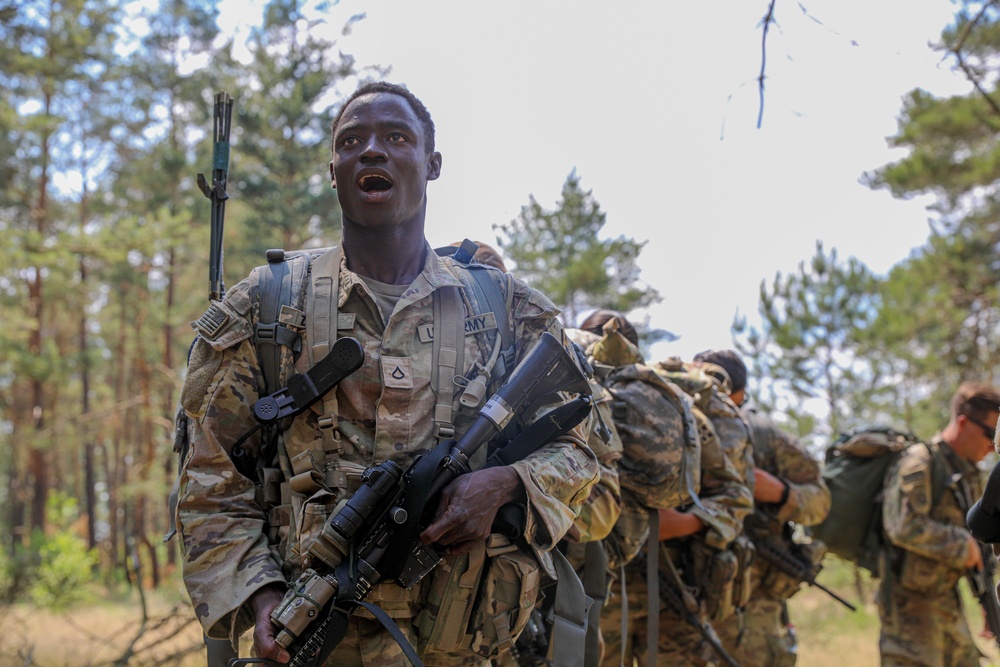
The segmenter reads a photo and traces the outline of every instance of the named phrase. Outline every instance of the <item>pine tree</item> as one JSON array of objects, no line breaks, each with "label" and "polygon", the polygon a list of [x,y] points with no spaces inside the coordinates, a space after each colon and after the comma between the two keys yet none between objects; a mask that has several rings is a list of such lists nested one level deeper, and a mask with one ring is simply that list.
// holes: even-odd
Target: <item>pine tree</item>
[{"label": "pine tree", "polygon": [[599,235],[606,222],[606,216],[591,192],[582,190],[578,176],[573,169],[564,183],[560,200],[554,210],[545,210],[532,194],[517,218],[506,224],[494,225],[499,244],[515,267],[517,275],[540,290],[562,309],[566,326],[577,326],[579,315],[592,308],[610,308],[626,313],[656,302],[661,298],[656,290],[640,281],[640,271],[636,261],[645,243],[623,236],[603,240]]}]

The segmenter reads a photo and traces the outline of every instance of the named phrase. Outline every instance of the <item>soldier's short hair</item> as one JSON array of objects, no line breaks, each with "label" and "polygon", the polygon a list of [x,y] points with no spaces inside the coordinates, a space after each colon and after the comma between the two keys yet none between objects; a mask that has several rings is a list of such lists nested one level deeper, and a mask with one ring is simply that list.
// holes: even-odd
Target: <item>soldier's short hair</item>
[{"label": "soldier's short hair", "polygon": [[369,94],[384,93],[396,95],[406,100],[421,124],[428,154],[433,153],[435,145],[435,127],[430,114],[425,105],[406,86],[383,81],[376,81],[362,84],[347,99],[340,108],[331,125],[331,151],[335,150],[335,139],[336,129],[350,103],[362,96]]},{"label": "soldier's short hair", "polygon": [[988,383],[976,382],[962,382],[951,399],[951,415],[953,419],[961,414],[984,422],[993,412],[1000,412],[1000,390]]},{"label": "soldier's short hair", "polygon": [[729,376],[733,393],[745,389],[747,384],[747,367],[738,353],[730,349],[711,349],[699,353],[694,356],[693,360],[715,364],[723,368]]}]

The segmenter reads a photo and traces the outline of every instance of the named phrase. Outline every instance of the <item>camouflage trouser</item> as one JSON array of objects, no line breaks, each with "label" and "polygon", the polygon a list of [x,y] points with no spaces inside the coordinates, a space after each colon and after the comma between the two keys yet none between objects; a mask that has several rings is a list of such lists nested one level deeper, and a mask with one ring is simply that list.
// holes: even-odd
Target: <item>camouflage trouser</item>
[{"label": "camouflage trouser", "polygon": [[963,612],[957,588],[941,596],[930,596],[905,590],[889,578],[888,585],[884,579],[879,598],[879,609],[882,626],[879,645],[882,667],[908,666],[935,667],[979,667],[981,654],[972,637]]},{"label": "camouflage trouser", "polygon": [[[348,630],[343,640],[332,653],[325,663],[326,667],[410,667],[411,663],[404,655],[401,648],[384,627],[377,621],[355,615],[350,618]],[[486,660],[470,651],[447,654],[421,655],[426,667],[448,667],[471,666],[484,667],[490,664]],[[413,627],[403,619],[397,619],[403,633],[414,647],[418,646]]]},{"label": "camouflage trouser", "polygon": [[715,625],[723,645],[742,667],[790,667],[796,664],[797,644],[796,638],[787,621],[785,602],[772,599],[760,593],[759,589],[754,591],[742,615],[737,614]]},{"label": "camouflage trouser", "polygon": [[[622,636],[621,623],[622,617],[621,590],[620,581],[615,581],[601,614],[601,630],[604,640],[602,667],[618,667],[624,651],[624,666],[630,667],[634,664],[644,667],[648,664],[647,638],[648,599],[645,579],[638,568],[627,569],[626,590],[628,601],[628,620],[626,636]],[[721,664],[717,656],[694,628],[677,615],[667,612],[661,604],[657,644],[657,664],[666,667],[699,667]]]}]

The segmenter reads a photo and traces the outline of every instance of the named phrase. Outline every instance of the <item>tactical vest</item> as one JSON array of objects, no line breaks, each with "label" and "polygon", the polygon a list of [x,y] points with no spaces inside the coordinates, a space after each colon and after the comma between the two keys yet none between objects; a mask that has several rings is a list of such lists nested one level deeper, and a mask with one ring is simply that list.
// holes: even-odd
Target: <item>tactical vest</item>
[{"label": "tactical vest", "polygon": [[[462,410],[472,418],[486,394],[488,384],[497,384],[512,371],[515,357],[511,316],[513,295],[512,277],[487,266],[470,262],[477,246],[468,242],[457,248],[438,249],[438,255],[452,255],[453,273],[463,285],[434,290],[432,342],[435,438],[446,439],[456,436],[455,419]],[[338,312],[340,254],[338,249],[294,252],[268,251],[268,264],[254,269],[249,278],[250,320],[260,373],[260,396],[267,395],[286,385],[303,353],[311,367],[328,352],[339,330],[349,329],[353,314]],[[449,601],[447,613],[443,605],[428,605],[415,620],[425,651],[445,651],[450,644],[469,642],[461,628],[478,628],[472,640],[474,650],[486,651],[516,636],[536,597],[539,572],[533,556],[508,543],[501,544],[492,540],[459,563],[465,574],[438,569],[427,580],[430,595]],[[274,426],[259,439],[259,449],[248,454],[256,463],[260,504],[268,509],[269,539],[276,562],[285,563],[285,577],[292,577],[287,548],[290,532],[300,530],[303,544],[310,538],[306,531],[320,527],[356,489],[364,467],[341,459],[336,390],[323,397],[318,429],[322,435],[320,448],[290,449],[285,437],[292,418]],[[461,601],[463,591],[474,596],[479,587],[468,588],[466,580],[479,582],[484,556],[487,563],[480,580],[485,591],[496,582],[509,594],[510,580],[517,579],[522,589],[514,601],[516,625],[500,628],[501,613],[482,623],[468,616],[474,609]],[[584,591],[567,562],[554,559],[561,586],[557,589],[557,613],[561,597],[575,616],[585,612]],[[391,614],[395,611],[404,615],[413,593],[396,586],[378,586],[367,599]],[[471,331],[481,352],[476,359],[463,360],[468,324],[464,303],[468,302],[476,316],[492,313],[496,324],[487,332]],[[455,382],[464,378],[464,388],[456,399]],[[208,327],[214,321],[210,310],[200,323]],[[322,515],[303,518],[304,508]],[[465,614],[461,623],[454,623],[453,614]],[[492,596],[494,607],[503,596],[498,593]],[[581,641],[558,642],[569,647]],[[582,616],[572,625],[583,625]]]},{"label": "tactical vest", "polygon": [[[438,254],[452,254],[454,272],[464,287],[434,290],[433,373],[435,438],[454,438],[456,410],[475,411],[483,399],[490,378],[502,379],[513,365],[515,351],[509,313],[513,293],[509,275],[470,261],[475,246],[443,249]],[[349,329],[354,321],[351,313],[337,313],[341,252],[336,248],[287,253],[279,250],[268,252],[268,264],[257,268],[250,275],[254,343],[264,381],[261,396],[283,387],[294,372],[296,359],[306,353],[309,367],[325,356],[341,331]],[[357,489],[364,466],[341,459],[342,447],[338,425],[337,390],[324,395],[318,424],[322,446],[305,449],[286,441],[285,433],[292,420],[279,424],[261,438],[261,451],[257,456],[262,505],[269,508],[270,540],[278,562],[287,562],[286,543],[290,530],[309,530],[301,519],[297,528],[289,522],[302,514],[304,504],[318,494],[331,493],[333,497],[321,503],[331,515],[337,499],[343,500]],[[477,314],[492,313],[497,325],[491,332],[474,334],[486,363],[464,359],[466,317],[464,298]],[[464,376],[467,385],[454,405],[455,379]],[[310,345],[302,350],[303,332]],[[307,531],[297,536],[308,542]]]}]

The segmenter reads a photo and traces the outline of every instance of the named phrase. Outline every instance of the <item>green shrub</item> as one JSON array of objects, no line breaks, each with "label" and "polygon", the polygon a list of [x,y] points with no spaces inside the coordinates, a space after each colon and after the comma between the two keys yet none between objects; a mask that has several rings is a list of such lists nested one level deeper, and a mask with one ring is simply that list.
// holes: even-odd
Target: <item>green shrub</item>
[{"label": "green shrub", "polygon": [[20,577],[27,582],[27,596],[34,604],[47,608],[62,609],[87,598],[87,585],[93,581],[98,559],[96,551],[87,549],[86,543],[71,527],[78,514],[78,507],[75,499],[57,493],[50,497],[47,510],[49,524],[56,529],[50,534],[35,533],[31,541],[32,553],[26,572],[20,571]]}]

